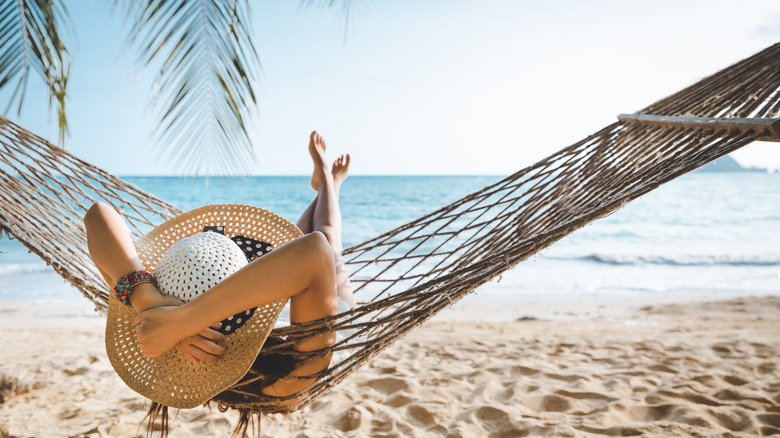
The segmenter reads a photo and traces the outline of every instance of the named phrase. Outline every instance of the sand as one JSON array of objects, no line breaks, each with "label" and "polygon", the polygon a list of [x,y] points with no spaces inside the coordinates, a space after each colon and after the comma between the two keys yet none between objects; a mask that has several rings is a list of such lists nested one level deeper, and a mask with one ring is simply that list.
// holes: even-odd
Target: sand
[{"label": "sand", "polygon": [[[566,437],[641,436],[719,436],[738,437],[780,435],[780,297],[756,297],[711,301],[687,298],[674,304],[654,296],[641,301],[616,298],[601,301],[585,298],[579,304],[574,300],[518,300],[509,305],[472,299],[419,328],[301,412],[287,416],[273,415],[263,419],[262,436],[327,437],[405,437],[412,436],[475,437],[561,436]],[[139,425],[148,402],[124,386],[111,368],[103,348],[103,319],[92,315],[87,301],[71,303],[0,302],[0,375],[16,379],[27,389],[0,404],[0,437],[53,437],[144,436],[145,430]],[[169,436],[229,436],[237,415],[204,408],[180,411]]]}]

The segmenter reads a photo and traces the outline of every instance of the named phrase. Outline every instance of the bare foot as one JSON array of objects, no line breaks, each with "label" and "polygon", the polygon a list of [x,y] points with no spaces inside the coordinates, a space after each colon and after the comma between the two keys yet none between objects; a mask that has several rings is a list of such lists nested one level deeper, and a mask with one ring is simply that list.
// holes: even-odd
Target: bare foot
[{"label": "bare foot", "polygon": [[310,141],[308,149],[314,164],[314,168],[311,180],[311,187],[316,191],[318,190],[321,179],[325,173],[326,159],[325,151],[326,145],[322,137],[315,131],[313,131],[310,136]]},{"label": "bare foot", "polygon": [[341,184],[347,178],[350,162],[350,154],[342,155],[335,160],[332,166],[332,173],[334,180],[334,187],[336,192],[338,192]]}]

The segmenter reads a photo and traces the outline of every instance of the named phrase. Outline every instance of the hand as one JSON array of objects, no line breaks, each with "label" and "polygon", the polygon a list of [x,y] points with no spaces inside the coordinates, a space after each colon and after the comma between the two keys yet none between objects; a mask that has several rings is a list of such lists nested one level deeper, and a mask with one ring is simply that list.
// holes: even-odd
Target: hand
[{"label": "hand", "polygon": [[[175,315],[175,308],[183,304],[181,300],[171,296],[162,296],[157,307],[141,313],[135,320],[138,339],[145,357],[157,357],[168,351],[171,347],[165,348],[170,341],[170,337],[157,337],[156,333],[164,333],[165,327],[166,320],[160,320],[170,311],[171,315]],[[221,323],[217,323],[195,335],[187,336],[176,344],[180,352],[197,364],[203,361],[209,364],[218,363],[224,355],[226,349],[217,343],[225,342],[225,336],[217,331]],[[160,308],[160,312],[153,312]]]},{"label": "hand", "polygon": [[187,326],[186,321],[180,306],[162,306],[141,312],[135,319],[137,338],[145,357],[158,357],[168,351],[185,338],[194,334]]},{"label": "hand", "polygon": [[[225,342],[225,336],[221,333],[217,331],[222,324],[216,323],[209,328],[195,335],[187,337],[178,343],[177,347],[179,351],[194,362],[199,363],[203,361],[209,364],[214,364],[219,362],[223,358],[226,349],[222,346],[218,344]],[[162,306],[177,306],[184,303],[174,296],[162,296]]]},{"label": "hand", "polygon": [[216,330],[220,327],[220,322],[196,335],[190,336],[179,342],[177,347],[181,353],[196,363],[204,362],[208,364],[214,364],[219,362],[223,356],[226,350],[219,343],[225,342],[225,336]]}]

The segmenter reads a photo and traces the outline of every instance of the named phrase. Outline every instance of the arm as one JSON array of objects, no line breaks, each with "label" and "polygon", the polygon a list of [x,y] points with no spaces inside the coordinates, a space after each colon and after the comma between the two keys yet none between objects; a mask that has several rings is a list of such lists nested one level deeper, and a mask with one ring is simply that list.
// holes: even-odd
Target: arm
[{"label": "arm", "polygon": [[[116,283],[117,279],[130,272],[144,269],[133,243],[130,231],[119,214],[107,204],[96,203],[87,212],[84,218],[90,255],[106,282],[112,287]],[[224,348],[216,343],[224,341],[224,335],[207,326],[202,330],[184,338],[178,346],[180,351],[195,362],[205,361],[209,363],[218,362],[224,353]],[[141,283],[134,287],[129,297],[130,302],[135,310],[140,313],[149,309],[165,306],[179,306],[183,303],[174,297],[162,295],[152,283]]]},{"label": "arm", "polygon": [[[271,303],[286,298],[291,298],[291,321],[295,323],[317,320],[335,314],[337,308],[334,261],[330,247],[321,233],[312,233],[287,243],[261,258],[257,259],[188,303],[175,307],[160,307],[140,313],[136,319],[138,339],[146,356],[156,357],[166,352],[182,339],[200,331],[217,321],[247,309]],[[332,345],[335,335],[330,333],[303,341],[298,347],[304,352]]]}]

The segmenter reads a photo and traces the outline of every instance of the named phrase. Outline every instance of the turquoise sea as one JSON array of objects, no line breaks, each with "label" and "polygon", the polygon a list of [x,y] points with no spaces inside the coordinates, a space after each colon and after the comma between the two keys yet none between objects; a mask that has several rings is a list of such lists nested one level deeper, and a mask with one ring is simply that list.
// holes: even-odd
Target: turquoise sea
[{"label": "turquoise sea", "polygon": [[[503,276],[500,282],[487,285],[477,292],[483,297],[515,298],[519,296],[563,297],[577,295],[679,293],[780,294],[780,174],[754,173],[694,173],[684,176],[629,204],[613,214],[579,230]],[[345,246],[355,244],[438,208],[500,179],[496,176],[350,176],[342,187],[341,194]],[[253,204],[273,211],[294,222],[313,197],[307,177],[252,177],[239,179],[158,177],[124,177],[139,187],[184,209],[212,203],[227,202]],[[38,259],[15,241],[3,239],[0,243],[0,299],[76,299],[81,294],[66,284]]]}]

